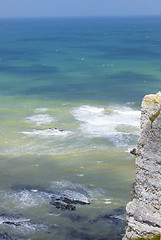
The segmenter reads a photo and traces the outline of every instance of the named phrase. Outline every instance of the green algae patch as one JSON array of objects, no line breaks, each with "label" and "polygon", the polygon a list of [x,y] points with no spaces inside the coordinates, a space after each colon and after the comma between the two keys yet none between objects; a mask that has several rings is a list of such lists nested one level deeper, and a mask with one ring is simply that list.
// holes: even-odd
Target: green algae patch
[{"label": "green algae patch", "polygon": [[161,240],[161,235],[156,235],[150,238],[146,238],[142,237],[141,238],[133,239],[134,240]]},{"label": "green algae patch", "polygon": [[149,118],[151,122],[151,127],[152,129],[152,125],[153,121],[160,115],[161,108],[158,112],[150,117]]},{"label": "green algae patch", "polygon": [[156,105],[160,102],[161,98],[160,94],[149,94],[151,95],[146,95],[143,99],[143,103],[147,105],[151,105],[152,107],[156,107]]}]

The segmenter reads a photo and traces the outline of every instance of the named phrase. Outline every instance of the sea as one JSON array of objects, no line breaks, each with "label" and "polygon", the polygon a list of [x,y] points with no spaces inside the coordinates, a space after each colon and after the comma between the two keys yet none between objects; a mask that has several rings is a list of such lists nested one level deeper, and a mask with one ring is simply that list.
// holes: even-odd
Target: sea
[{"label": "sea", "polygon": [[137,144],[139,133],[141,102],[144,95],[158,92],[161,88],[161,17],[92,17],[80,18],[42,18],[0,19],[0,239],[17,240],[121,240],[124,234],[126,225],[126,217],[125,208],[131,197],[131,191],[135,176],[135,157],[129,153]]}]

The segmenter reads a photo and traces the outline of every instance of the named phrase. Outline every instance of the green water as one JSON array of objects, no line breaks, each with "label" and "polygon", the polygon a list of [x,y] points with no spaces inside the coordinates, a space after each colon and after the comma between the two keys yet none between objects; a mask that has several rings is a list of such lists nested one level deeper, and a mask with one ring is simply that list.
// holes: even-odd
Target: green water
[{"label": "green water", "polygon": [[[0,208],[0,239],[31,239],[80,240],[84,239],[101,240],[120,240],[124,234],[125,222],[125,206],[130,199],[131,185],[134,180],[135,172],[134,158],[128,153],[136,145],[139,134],[140,108],[141,99],[145,94],[154,93],[160,90],[161,29],[161,18],[94,18],[88,19],[42,19],[0,20],[0,29],[1,33],[0,44],[0,186],[1,203]],[[53,194],[90,200],[90,205],[76,205],[76,211],[63,211],[50,204]]]}]

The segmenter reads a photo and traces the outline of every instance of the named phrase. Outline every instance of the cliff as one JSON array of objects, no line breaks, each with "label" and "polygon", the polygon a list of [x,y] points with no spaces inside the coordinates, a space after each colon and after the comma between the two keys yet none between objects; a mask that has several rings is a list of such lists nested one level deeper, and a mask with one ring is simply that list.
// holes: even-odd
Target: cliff
[{"label": "cliff", "polygon": [[[143,99],[142,103],[141,112],[140,137],[138,141],[137,148],[133,152],[136,156],[136,176],[134,186],[133,185],[134,196],[133,200],[127,204],[126,211],[127,209],[127,220],[128,224],[125,235],[123,240],[129,240],[143,238],[153,239],[154,235],[161,236],[161,113],[160,115],[161,107],[161,91],[156,94],[146,95]],[[157,239],[161,239],[159,236]]]}]

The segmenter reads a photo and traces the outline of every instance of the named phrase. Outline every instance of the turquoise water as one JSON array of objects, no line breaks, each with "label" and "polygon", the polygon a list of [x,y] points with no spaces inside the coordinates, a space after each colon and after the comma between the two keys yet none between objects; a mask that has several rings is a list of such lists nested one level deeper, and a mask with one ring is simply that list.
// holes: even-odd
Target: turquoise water
[{"label": "turquoise water", "polygon": [[[60,18],[55,19],[0,19],[0,26],[0,150],[0,194],[1,198],[0,215],[0,238],[5,239],[46,239],[67,240],[71,239],[114,240],[120,240],[124,232],[125,222],[125,216],[124,211],[126,203],[130,200],[131,185],[134,179],[135,172],[134,159],[128,152],[136,145],[139,134],[140,105],[142,97],[149,93],[155,93],[160,90],[161,72],[161,18]],[[55,192],[59,195],[64,194],[70,198],[89,199],[90,205],[77,205],[75,211],[57,209],[50,204],[51,198]]]}]

